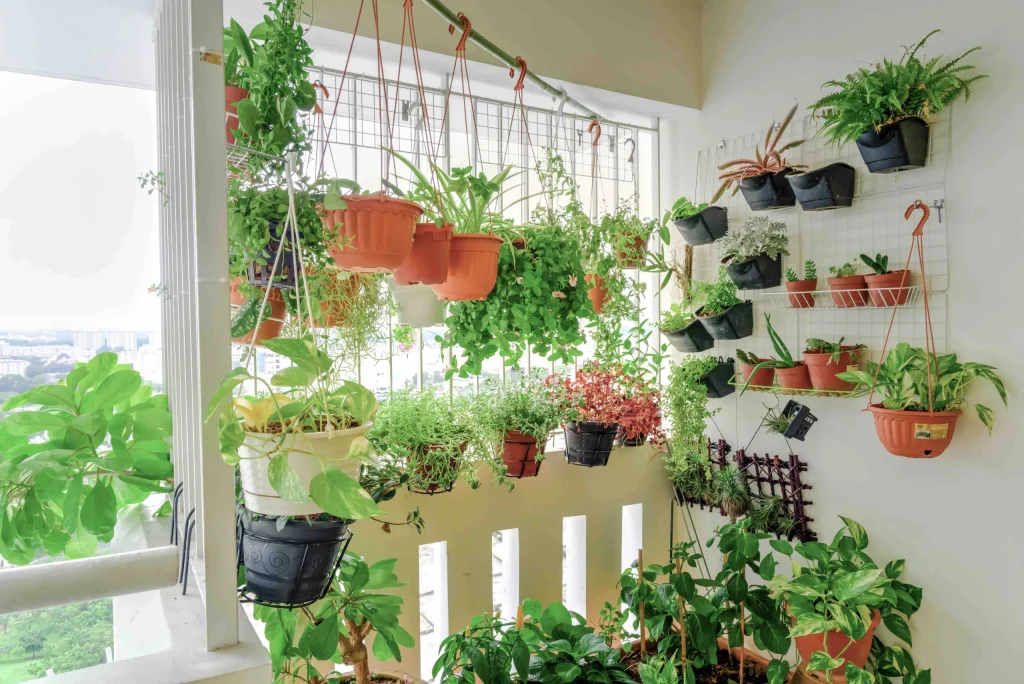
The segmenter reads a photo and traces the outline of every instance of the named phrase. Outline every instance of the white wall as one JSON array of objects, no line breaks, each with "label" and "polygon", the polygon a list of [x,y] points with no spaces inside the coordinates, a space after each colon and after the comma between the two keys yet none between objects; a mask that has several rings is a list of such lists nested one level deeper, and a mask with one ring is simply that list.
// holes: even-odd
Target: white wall
[{"label": "white wall", "polygon": [[[860,1],[854,4],[832,0],[716,0],[704,6],[703,30],[705,98],[698,122],[662,121],[663,204],[693,190],[697,150],[763,128],[796,100],[805,106],[819,97],[820,84],[887,56],[899,57],[900,47],[919,39],[932,28],[944,29],[929,42],[928,55],[956,55],[977,44],[985,47],[969,60],[992,78],[979,82],[969,103],[958,103],[954,111],[952,153],[945,181],[949,226],[950,279],[947,347],[965,359],[995,364],[1010,388],[1010,409],[996,408],[996,432],[989,438],[973,413],[962,417],[952,447],[938,459],[915,461],[891,456],[880,446],[862,400],[807,399],[819,421],[805,443],[794,447],[811,465],[805,480],[813,485],[811,513],[820,539],[830,541],[841,513],[861,521],[871,534],[871,551],[879,562],[905,556],[908,580],[924,587],[924,607],[912,620],[915,657],[932,670],[935,683],[1021,682],[1019,667],[1005,655],[1017,651],[1024,634],[1024,592],[1019,581],[1024,564],[1019,502],[1024,480],[1021,452],[1024,440],[1015,424],[1021,414],[1020,306],[1015,295],[1024,245],[1018,201],[1016,153],[1024,148],[1024,136],[1017,121],[1024,102],[1024,44],[1018,32],[1024,21],[1024,4],[1013,0]],[[764,412],[761,396],[734,397],[716,403],[725,407],[717,421],[734,447],[745,445]],[[785,451],[782,439],[758,437],[751,450]],[[722,518],[694,511],[703,538]],[[995,394],[986,388],[976,396],[995,406]]]}]

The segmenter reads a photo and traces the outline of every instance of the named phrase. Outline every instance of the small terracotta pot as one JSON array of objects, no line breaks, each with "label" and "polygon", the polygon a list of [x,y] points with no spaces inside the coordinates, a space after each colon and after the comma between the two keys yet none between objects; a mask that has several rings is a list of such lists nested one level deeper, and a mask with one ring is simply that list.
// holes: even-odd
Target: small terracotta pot
[{"label": "small terracotta pot", "polygon": [[538,475],[542,463],[536,460],[538,453],[543,454],[544,445],[539,445],[535,437],[511,430],[504,433],[503,443],[502,460],[506,467],[508,476],[516,478],[533,477]]},{"label": "small terracotta pot", "polygon": [[886,409],[880,404],[873,404],[868,408],[873,413],[877,436],[884,447],[890,454],[911,458],[934,458],[942,454],[952,441],[957,421],[962,412],[960,411],[930,413],[921,411],[906,411]]},{"label": "small terracotta pot", "polygon": [[413,247],[407,259],[394,273],[395,282],[399,285],[423,284],[430,285],[444,283],[448,277],[451,243],[453,227],[449,223],[440,228],[432,223],[418,223],[415,229]]},{"label": "small terracotta pot", "polygon": [[445,283],[430,285],[440,299],[454,301],[481,301],[486,299],[496,285],[499,254],[503,239],[492,235],[469,233],[452,235],[450,250],[450,258],[447,278]]},{"label": "small terracotta pot", "polygon": [[591,286],[588,290],[588,296],[593,306],[595,313],[601,314],[603,309],[603,305],[607,297],[608,291],[605,285],[605,280],[596,274],[586,274],[584,279],[586,284]]},{"label": "small terracotta pot", "polygon": [[909,290],[906,286],[910,281],[910,272],[906,270],[901,270],[882,275],[868,275],[864,276],[873,307],[889,307],[906,304],[909,294]]},{"label": "small terracotta pot", "polygon": [[[827,651],[831,657],[844,659],[861,668],[865,666],[871,647],[873,634],[881,621],[881,613],[875,609],[872,614],[872,620],[863,638],[854,641],[839,630],[833,630],[828,633],[827,644]],[[804,663],[809,663],[813,652],[825,650],[825,632],[794,637],[797,648]],[[832,672],[832,681],[836,683],[846,681],[841,669]],[[822,672],[816,670],[808,672]]]},{"label": "small terracotta pot", "polygon": [[[776,369],[762,367],[753,374],[753,380],[750,387],[771,387],[775,382]],[[739,362],[743,381],[745,384],[753,371],[754,367],[741,362]]]},{"label": "small terracotta pot", "polygon": [[776,375],[778,379],[779,386],[785,389],[800,390],[804,390],[813,389],[807,367],[802,361],[791,368],[779,368],[775,369]]},{"label": "small terracotta pot", "polygon": [[[283,329],[285,319],[287,315],[287,308],[280,290],[271,288],[267,303],[267,308],[264,312],[264,319],[257,324],[253,331],[241,337],[232,339],[235,343],[248,344],[252,342],[254,335],[256,344],[262,346],[263,341],[279,337]],[[260,297],[263,291],[261,289]]]},{"label": "small terracotta pot", "polygon": [[229,301],[232,306],[241,306],[245,301],[245,297],[238,287],[245,282],[245,279],[241,277],[234,277],[229,284]]},{"label": "small terracotta pot", "polygon": [[378,193],[367,195],[348,195],[343,198],[348,205],[347,209],[323,211],[321,218],[325,231],[329,234],[337,232],[341,241],[329,246],[328,253],[334,260],[337,268],[354,272],[393,272],[404,263],[412,250],[414,234],[417,220],[422,213],[422,208],[414,202],[394,198]]},{"label": "small terracotta pot", "polygon": [[639,268],[644,265],[645,259],[643,254],[637,255],[638,252],[646,252],[649,240],[649,235],[646,239],[638,234],[633,241],[632,249],[629,254],[624,250],[617,250],[616,256],[619,263],[623,268]]},{"label": "small terracotta pot", "polygon": [[812,386],[816,390],[839,391],[849,391],[854,389],[854,384],[838,379],[837,375],[848,370],[857,370],[857,364],[856,355],[851,347],[843,346],[838,361],[833,361],[830,352],[803,352],[803,360],[807,367]]},{"label": "small terracotta pot", "polygon": [[866,282],[864,276],[859,275],[843,278],[828,278],[829,288],[833,291],[831,295],[836,308],[848,308],[865,306],[867,302]]},{"label": "small terracotta pot", "polygon": [[797,309],[814,307],[815,303],[813,294],[801,294],[815,291],[817,287],[817,279],[810,280],[786,281],[785,285],[787,292],[789,292],[788,298],[790,306]]},{"label": "small terracotta pot", "polygon": [[225,88],[225,122],[226,142],[229,144],[237,144],[235,134],[231,131],[239,129],[240,126],[237,114],[237,103],[249,96],[249,91],[245,89],[234,86],[227,85]]}]

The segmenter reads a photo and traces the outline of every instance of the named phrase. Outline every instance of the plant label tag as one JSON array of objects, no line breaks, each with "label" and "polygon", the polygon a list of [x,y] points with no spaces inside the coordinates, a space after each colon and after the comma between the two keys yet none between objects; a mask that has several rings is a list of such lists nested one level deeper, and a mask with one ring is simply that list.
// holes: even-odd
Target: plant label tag
[{"label": "plant label tag", "polygon": [[915,424],[915,439],[933,440],[946,439],[948,435],[948,430],[949,426],[946,424]]},{"label": "plant label tag", "polygon": [[855,364],[851,365],[846,366],[846,371],[849,372],[855,372],[859,370],[859,366]]}]

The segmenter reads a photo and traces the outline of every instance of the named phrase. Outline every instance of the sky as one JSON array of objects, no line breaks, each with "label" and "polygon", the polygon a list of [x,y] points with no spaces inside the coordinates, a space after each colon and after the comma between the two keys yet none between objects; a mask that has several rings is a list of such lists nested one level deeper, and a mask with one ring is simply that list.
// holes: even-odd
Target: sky
[{"label": "sky", "polygon": [[159,296],[147,292],[148,286],[160,281],[158,253],[158,197],[140,189],[136,177],[156,166],[155,93],[151,90],[52,78],[0,71],[0,272],[5,286],[0,294],[0,329],[26,330],[71,329],[159,330]]}]

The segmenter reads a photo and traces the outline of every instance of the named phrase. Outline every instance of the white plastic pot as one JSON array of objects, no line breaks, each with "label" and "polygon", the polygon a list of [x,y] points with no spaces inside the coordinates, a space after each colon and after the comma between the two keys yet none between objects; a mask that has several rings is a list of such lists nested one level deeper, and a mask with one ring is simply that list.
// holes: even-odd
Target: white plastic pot
[{"label": "white plastic pot", "polygon": [[399,325],[417,328],[428,328],[442,325],[445,319],[447,302],[439,299],[430,286],[421,284],[409,285],[398,285],[393,278],[388,278],[388,285],[395,300],[398,308],[397,319]]},{"label": "white plastic pot", "polygon": [[286,436],[256,433],[247,433],[245,443],[239,448],[241,480],[246,508],[257,513],[276,516],[289,515],[314,515],[324,512],[311,501],[306,503],[295,503],[282,498],[271,486],[268,475],[269,456],[262,455],[272,452],[279,444],[279,450],[288,450],[288,462],[308,492],[309,484],[313,477],[321,473],[327,465],[332,465],[358,481],[360,461],[350,456],[350,450],[355,440],[364,436],[372,428],[372,422],[360,426],[331,433],[324,432],[292,434]]}]

